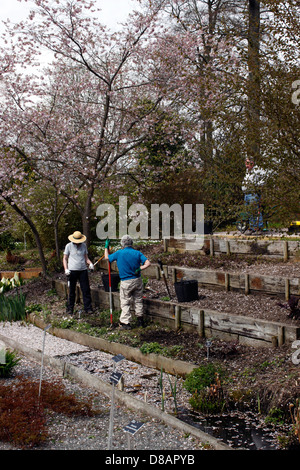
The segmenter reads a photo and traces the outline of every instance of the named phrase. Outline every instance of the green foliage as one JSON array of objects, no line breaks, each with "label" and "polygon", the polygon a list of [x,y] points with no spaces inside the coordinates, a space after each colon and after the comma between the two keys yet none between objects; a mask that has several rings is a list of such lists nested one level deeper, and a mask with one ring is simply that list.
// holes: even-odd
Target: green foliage
[{"label": "green foliage", "polygon": [[149,354],[151,353],[158,354],[169,357],[176,357],[177,354],[182,350],[183,346],[179,345],[174,345],[170,347],[165,347],[156,342],[152,342],[150,343],[143,343],[141,347],[140,346],[140,351],[144,354]]},{"label": "green foliage", "polygon": [[184,382],[184,388],[193,394],[202,390],[208,387],[213,383],[216,373],[223,375],[223,372],[220,366],[217,366],[212,363],[207,363],[195,369],[189,374],[187,376]]},{"label": "green foliage", "polygon": [[13,277],[14,278],[5,278],[3,277],[0,282],[0,294],[2,294],[11,290],[15,288],[15,287],[19,287],[21,285],[21,281],[19,278],[19,277],[18,273],[15,273]]},{"label": "green foliage", "polygon": [[6,378],[10,376],[14,367],[17,365],[20,360],[21,359],[17,357],[17,354],[13,351],[6,351],[5,354],[5,360],[4,364],[0,363],[0,378]]},{"label": "green foliage", "polygon": [[267,424],[271,424],[276,425],[285,423],[284,422],[284,411],[278,408],[274,407],[270,409],[266,418],[265,419],[265,423]]},{"label": "green foliage", "polygon": [[163,348],[159,343],[155,342],[150,342],[152,343],[144,343],[140,348],[140,352],[141,350],[142,354],[151,354],[149,353],[161,354],[163,350]]},{"label": "green foliage", "polygon": [[41,304],[32,303],[34,304],[27,305],[25,308],[26,314],[29,314],[33,312],[40,312],[44,309],[43,308]]},{"label": "green foliage", "polygon": [[0,321],[15,321],[22,320],[26,318],[25,302],[25,295],[21,294],[17,294],[14,296],[9,296],[5,297],[4,295],[0,295]]},{"label": "green foliage", "polygon": [[199,392],[195,392],[189,401],[193,409],[199,412],[206,414],[214,414],[221,413],[225,406],[225,400],[222,398],[216,397],[210,394],[206,390],[202,390]]},{"label": "green foliage", "polygon": [[15,241],[14,239],[9,232],[2,232],[0,235],[0,249],[1,251],[12,250],[15,248]]}]

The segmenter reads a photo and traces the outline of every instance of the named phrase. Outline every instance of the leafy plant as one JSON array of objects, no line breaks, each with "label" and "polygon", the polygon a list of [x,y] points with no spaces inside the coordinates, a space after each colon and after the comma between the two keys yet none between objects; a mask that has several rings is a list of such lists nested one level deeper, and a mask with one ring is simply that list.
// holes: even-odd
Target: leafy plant
[{"label": "leafy plant", "polygon": [[15,321],[22,320],[26,317],[25,302],[25,294],[17,294],[14,296],[9,296],[5,297],[4,295],[0,295],[0,321]]},{"label": "leafy plant", "polygon": [[177,404],[177,377],[175,377],[175,380],[173,385],[171,381],[169,374],[168,377],[168,378],[170,386],[172,396],[174,400],[174,409],[176,416],[178,411]]},{"label": "leafy plant", "polygon": [[21,285],[21,281],[19,277],[18,273],[15,273],[13,277],[14,278],[5,278],[3,277],[0,282],[0,294],[2,294],[11,290],[16,287],[18,287]]},{"label": "leafy plant", "polygon": [[6,351],[5,354],[5,360],[4,364],[0,363],[0,378],[7,378],[11,375],[13,368],[17,365],[20,360],[20,358],[18,358],[16,353],[12,351]]},{"label": "leafy plant", "polygon": [[27,305],[25,308],[26,314],[28,314],[34,312],[40,312],[44,309],[43,308],[41,304],[32,303],[34,304]]},{"label": "leafy plant", "polygon": [[161,345],[159,343],[155,342],[150,342],[152,343],[145,343],[140,347],[140,351],[144,354],[148,354],[153,353],[158,354],[162,353],[163,349]]},{"label": "leafy plant", "polygon": [[208,413],[213,414],[222,412],[226,404],[224,397],[220,378],[218,373],[215,373],[215,382],[210,384],[210,386],[205,389],[199,391],[195,391],[192,397],[189,401],[191,405],[194,409],[203,413]]},{"label": "leafy plant", "polygon": [[281,410],[275,407],[274,407],[272,408],[271,408],[266,418],[265,419],[265,423],[268,424],[283,424],[284,422],[284,412]]},{"label": "leafy plant", "polygon": [[165,395],[165,391],[163,383],[163,370],[161,367],[161,371],[159,380],[158,384],[161,391],[161,401],[162,405],[161,406],[161,410],[164,411],[164,405]]},{"label": "leafy plant", "polygon": [[217,366],[211,363],[208,363],[194,369],[191,373],[187,375],[183,385],[189,392],[193,394],[202,390],[208,387],[213,383],[216,373],[223,376],[223,372],[220,366]]}]

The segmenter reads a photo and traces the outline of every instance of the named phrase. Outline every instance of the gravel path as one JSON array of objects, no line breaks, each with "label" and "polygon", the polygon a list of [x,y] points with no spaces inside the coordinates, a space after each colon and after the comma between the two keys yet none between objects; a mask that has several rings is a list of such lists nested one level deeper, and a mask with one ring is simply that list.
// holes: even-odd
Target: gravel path
[{"label": "gravel path", "polygon": [[[179,431],[158,420],[116,404],[115,411],[112,450],[133,450],[172,450],[189,451],[202,450],[203,448],[199,440],[192,436],[185,436]],[[107,450],[110,409],[110,398],[104,396],[97,392],[98,400],[102,413],[94,417],[76,417],[72,418],[61,415],[52,415],[49,419],[49,437],[46,443],[40,446],[39,449],[48,450]],[[102,380],[108,382],[113,366],[112,356],[53,336],[47,333],[45,344],[45,355],[61,358],[100,376]],[[134,394],[136,398],[146,399],[148,403],[161,406],[161,401],[158,384],[159,372],[152,370],[123,359],[117,369],[125,375],[125,392]],[[36,350],[42,350],[43,338],[43,331],[32,325],[25,325],[18,322],[0,324],[0,334],[10,338]],[[22,357],[21,361],[14,370],[15,377],[21,375],[34,378],[38,380],[40,376],[40,365]],[[133,419],[144,424],[128,443],[128,435],[123,428]],[[92,391],[78,384],[62,379],[69,390],[83,396],[88,395]],[[57,377],[51,370],[45,367],[42,375],[45,380]],[[166,399],[166,410],[172,408],[173,399],[169,395]],[[0,442],[0,450],[15,449],[9,444]],[[167,396],[168,381],[164,378]]]}]

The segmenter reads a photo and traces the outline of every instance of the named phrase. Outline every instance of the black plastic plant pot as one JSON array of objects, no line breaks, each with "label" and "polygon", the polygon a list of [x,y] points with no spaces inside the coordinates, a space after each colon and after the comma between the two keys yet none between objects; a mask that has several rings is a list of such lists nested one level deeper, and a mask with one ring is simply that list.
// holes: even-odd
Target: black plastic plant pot
[{"label": "black plastic plant pot", "polygon": [[[117,292],[118,290],[118,286],[120,282],[120,279],[119,274],[113,273],[111,275],[111,291],[113,292]],[[109,275],[107,274],[102,274],[102,280],[104,287],[105,292],[109,292]]]},{"label": "black plastic plant pot", "polygon": [[196,280],[182,280],[182,281],[174,283],[175,291],[179,302],[188,302],[192,301],[197,300],[199,299],[198,292],[198,281]]}]

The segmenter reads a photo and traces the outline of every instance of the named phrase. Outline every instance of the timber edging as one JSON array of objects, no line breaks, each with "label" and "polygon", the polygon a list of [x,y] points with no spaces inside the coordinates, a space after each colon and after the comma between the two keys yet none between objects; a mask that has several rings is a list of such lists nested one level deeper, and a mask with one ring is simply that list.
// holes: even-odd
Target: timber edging
[{"label": "timber edging", "polygon": [[[212,235],[213,236],[204,236],[203,245],[200,250],[196,250],[197,253],[208,254],[211,256],[216,256],[224,254],[228,255],[233,254],[251,256],[262,256],[274,258],[280,258],[286,261],[290,258],[298,255],[300,250],[300,240],[277,240],[255,236],[244,238],[241,236],[238,237],[230,236],[221,237]],[[172,238],[165,240],[164,250],[170,252],[178,251],[179,253],[183,253],[193,251],[193,239],[177,239]]]},{"label": "timber edging", "polygon": [[[289,344],[300,338],[300,327],[283,323],[273,322],[246,316],[237,315],[206,309],[201,309],[186,303],[178,303],[144,298],[144,314],[156,322],[170,326],[176,329],[180,327],[189,330],[197,331],[200,337],[217,337],[229,341],[237,341],[243,344],[259,347],[259,346],[268,347],[280,346],[284,344]],[[101,287],[97,289],[91,289],[93,303],[96,307],[109,308],[109,293],[104,291]],[[52,285],[60,296],[66,296],[66,282],[59,280],[54,280]],[[113,310],[120,310],[120,301],[118,292],[113,292],[112,296]],[[78,298],[81,302],[81,293],[78,285]]]},{"label": "timber edging", "polygon": [[[255,273],[249,273],[229,272],[218,270],[212,270],[165,265],[163,268],[165,276],[173,282],[177,282],[182,279],[197,280],[199,287],[215,289],[231,290],[247,294],[257,294],[276,295],[283,297],[287,300],[293,295],[300,296],[300,278],[296,277],[268,276]],[[154,263],[147,269],[146,277],[150,278],[161,279],[160,267]],[[107,271],[107,262],[100,261],[100,270]],[[112,262],[112,271],[117,272],[116,264]]]}]

